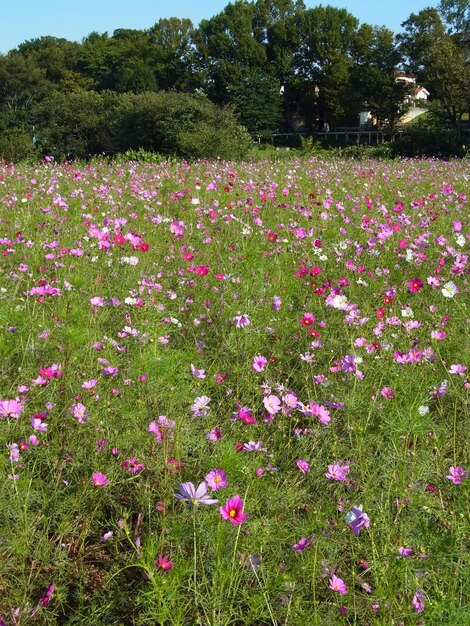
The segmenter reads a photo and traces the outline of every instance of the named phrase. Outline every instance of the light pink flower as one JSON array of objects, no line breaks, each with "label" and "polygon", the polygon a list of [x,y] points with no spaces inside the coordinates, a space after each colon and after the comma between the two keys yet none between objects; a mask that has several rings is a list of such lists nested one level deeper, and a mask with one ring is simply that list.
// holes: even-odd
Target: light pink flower
[{"label": "light pink flower", "polygon": [[18,418],[24,408],[22,404],[16,400],[2,400],[0,403],[0,416],[7,417]]},{"label": "light pink flower", "polygon": [[251,366],[253,370],[257,372],[261,372],[264,370],[267,363],[267,359],[263,356],[262,355],[258,355],[254,357],[254,358],[252,366]]},{"label": "light pink flower", "polygon": [[263,399],[263,403],[267,412],[273,415],[277,413],[281,410],[281,401],[277,396],[273,395],[269,395]]},{"label": "light pink flower", "polygon": [[347,587],[345,583],[342,579],[338,577],[334,574],[333,573],[331,577],[329,580],[329,589],[342,595],[348,594],[347,593]]}]

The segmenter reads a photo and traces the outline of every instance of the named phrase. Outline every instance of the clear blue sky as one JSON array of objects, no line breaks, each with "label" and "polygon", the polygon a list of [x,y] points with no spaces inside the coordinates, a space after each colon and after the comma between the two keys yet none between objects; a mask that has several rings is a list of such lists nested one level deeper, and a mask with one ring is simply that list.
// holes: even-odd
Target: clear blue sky
[{"label": "clear blue sky", "polygon": [[[46,35],[65,38],[74,41],[80,41],[92,31],[112,33],[116,28],[128,28],[143,29],[148,28],[161,18],[176,17],[189,17],[196,26],[203,19],[209,18],[220,12],[230,2],[227,0],[0,0],[0,53],[5,53],[26,40]],[[338,8],[345,8],[362,22],[366,22],[374,25],[384,25],[395,32],[399,32],[401,22],[405,21],[411,13],[415,13],[426,7],[436,7],[440,0],[322,0],[304,0],[307,7],[329,4]]]}]

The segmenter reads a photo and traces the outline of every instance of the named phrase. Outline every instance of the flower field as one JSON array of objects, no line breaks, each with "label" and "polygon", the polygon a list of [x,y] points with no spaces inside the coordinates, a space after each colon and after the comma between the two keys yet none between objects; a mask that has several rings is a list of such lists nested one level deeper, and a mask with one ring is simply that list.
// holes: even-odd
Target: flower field
[{"label": "flower field", "polygon": [[320,160],[294,159],[237,163],[211,161],[146,163],[105,161],[0,166],[0,625],[233,625],[435,624],[464,625],[470,623],[468,562],[470,286],[469,162]]}]

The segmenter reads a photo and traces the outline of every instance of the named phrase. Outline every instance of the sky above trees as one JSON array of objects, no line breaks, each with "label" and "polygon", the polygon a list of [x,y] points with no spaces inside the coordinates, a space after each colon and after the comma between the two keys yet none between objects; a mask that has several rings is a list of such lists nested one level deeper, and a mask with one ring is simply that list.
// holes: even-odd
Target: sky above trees
[{"label": "sky above trees", "polygon": [[[0,53],[5,53],[26,40],[46,35],[65,38],[74,41],[80,41],[92,31],[112,33],[115,29],[122,28],[144,29],[149,27],[161,18],[177,17],[190,19],[196,27],[202,19],[208,19],[221,12],[228,3],[228,0],[205,0],[199,3],[192,0],[157,0],[134,0],[130,2],[126,0],[51,0],[41,3],[36,0],[17,0],[13,2],[0,2]],[[416,13],[426,7],[437,7],[438,0],[394,0],[390,2],[365,2],[361,0],[332,0],[321,3],[338,8],[345,8],[362,23],[385,26],[395,33],[399,32],[401,23],[405,21],[412,12]],[[304,0],[308,9],[320,5],[320,0]]]}]

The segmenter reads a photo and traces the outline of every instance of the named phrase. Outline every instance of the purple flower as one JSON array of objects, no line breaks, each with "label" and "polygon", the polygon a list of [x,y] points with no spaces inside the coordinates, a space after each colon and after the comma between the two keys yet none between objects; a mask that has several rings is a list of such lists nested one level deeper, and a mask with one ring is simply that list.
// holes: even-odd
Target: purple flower
[{"label": "purple flower", "polygon": [[247,326],[251,323],[247,315],[246,314],[236,315],[233,321],[235,322],[237,328],[243,328]]},{"label": "purple flower", "polygon": [[456,485],[460,485],[464,479],[468,478],[468,471],[464,470],[464,468],[460,466],[451,466],[449,469],[449,474],[445,477],[454,483]]},{"label": "purple flower", "polygon": [[297,466],[301,473],[309,473],[310,471],[310,467],[308,462],[302,459],[298,459],[296,463]]},{"label": "purple flower", "polygon": [[362,506],[357,507],[353,506],[351,511],[345,516],[345,519],[348,523],[355,536],[359,536],[360,532],[362,528],[369,528],[370,524],[369,517],[362,510]]},{"label": "purple flower", "polygon": [[312,546],[316,544],[316,539],[315,535],[309,535],[311,536],[304,537],[299,540],[299,542],[293,545],[293,549],[298,552],[301,552],[307,548]]},{"label": "purple flower", "polygon": [[422,589],[418,589],[415,594],[412,600],[412,605],[417,613],[422,613],[424,610],[426,602],[426,597],[423,590]]},{"label": "purple flower", "polygon": [[198,369],[191,363],[190,367],[191,373],[194,377],[201,379],[205,379],[206,377],[205,370],[203,369]]},{"label": "purple flower", "polygon": [[342,359],[341,364],[341,366],[344,372],[348,373],[352,373],[356,371],[356,357],[353,355],[347,355]]},{"label": "purple flower", "polygon": [[200,504],[210,505],[218,503],[218,499],[211,499],[207,493],[207,484],[204,480],[196,489],[193,483],[187,482],[180,484],[178,488],[179,492],[174,494],[176,498],[193,506]]}]

